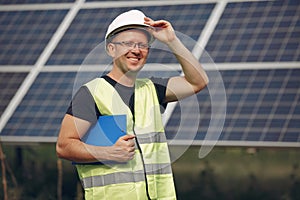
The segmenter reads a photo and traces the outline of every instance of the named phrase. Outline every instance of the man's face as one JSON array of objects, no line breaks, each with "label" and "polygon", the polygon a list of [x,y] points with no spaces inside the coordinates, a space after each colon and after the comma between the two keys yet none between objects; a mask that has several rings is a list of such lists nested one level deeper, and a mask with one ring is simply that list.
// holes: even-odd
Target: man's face
[{"label": "man's face", "polygon": [[120,33],[115,37],[109,45],[110,53],[113,58],[115,64],[124,74],[128,72],[138,72],[143,66],[146,62],[149,51],[148,40],[146,33],[140,30],[136,29],[130,29],[132,30],[127,30]]}]

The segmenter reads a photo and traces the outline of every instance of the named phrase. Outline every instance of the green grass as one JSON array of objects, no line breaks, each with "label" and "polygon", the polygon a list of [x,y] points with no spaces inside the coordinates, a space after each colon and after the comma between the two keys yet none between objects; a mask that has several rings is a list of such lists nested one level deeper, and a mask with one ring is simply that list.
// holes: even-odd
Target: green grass
[{"label": "green grass", "polygon": [[[197,199],[246,199],[270,199],[295,200],[300,199],[300,153],[299,149],[272,149],[268,148],[262,149],[249,153],[247,148],[216,147],[203,159],[198,159],[199,147],[190,147],[183,155],[172,164],[178,199],[188,200]],[[7,161],[18,181],[18,187],[15,187],[9,173],[7,173],[10,199],[57,199],[57,180],[58,176],[57,165],[57,160],[54,144],[30,145],[24,145],[20,146],[5,144],[3,146]],[[69,161],[63,161],[63,200],[75,199],[80,196],[82,191],[76,188],[79,183],[75,169]],[[1,183],[0,190],[0,198],[3,199],[3,189]],[[178,152],[178,147],[172,147],[171,152]]]}]

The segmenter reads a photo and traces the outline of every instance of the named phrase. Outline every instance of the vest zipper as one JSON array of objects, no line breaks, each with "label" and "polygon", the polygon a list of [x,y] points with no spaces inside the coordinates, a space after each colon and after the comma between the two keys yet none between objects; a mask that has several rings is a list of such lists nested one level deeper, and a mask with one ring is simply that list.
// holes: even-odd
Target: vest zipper
[{"label": "vest zipper", "polygon": [[146,192],[148,200],[150,200],[151,199],[149,193],[148,183],[146,171],[146,167],[145,162],[143,156],[142,150],[138,141],[136,132],[135,131],[135,115],[133,115],[133,132],[135,136],[135,140],[137,145],[137,147],[141,156],[141,158],[143,166],[145,180],[146,186]]}]

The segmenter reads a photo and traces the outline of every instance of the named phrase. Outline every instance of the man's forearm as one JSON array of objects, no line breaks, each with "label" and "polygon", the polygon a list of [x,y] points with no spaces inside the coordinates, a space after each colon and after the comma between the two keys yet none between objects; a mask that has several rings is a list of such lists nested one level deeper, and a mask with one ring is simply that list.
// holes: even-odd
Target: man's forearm
[{"label": "man's forearm", "polygon": [[173,52],[181,66],[184,74],[185,79],[195,88],[195,90],[199,91],[207,85],[209,80],[206,73],[199,62],[198,61],[187,48],[183,45],[181,41],[176,37],[175,39],[167,44],[171,51]]}]

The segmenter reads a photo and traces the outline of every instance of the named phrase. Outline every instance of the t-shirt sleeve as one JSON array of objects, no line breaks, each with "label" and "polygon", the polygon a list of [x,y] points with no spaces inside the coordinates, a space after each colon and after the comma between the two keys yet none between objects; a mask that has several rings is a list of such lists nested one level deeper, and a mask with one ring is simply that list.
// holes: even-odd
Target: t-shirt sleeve
[{"label": "t-shirt sleeve", "polygon": [[97,120],[100,114],[95,102],[91,94],[86,86],[82,86],[77,92],[73,98],[70,104],[66,113],[84,120],[91,122],[92,124],[96,123]]},{"label": "t-shirt sleeve", "polygon": [[159,102],[162,107],[162,112],[163,112],[167,105],[167,102],[165,102],[166,90],[169,79],[170,78],[163,78],[151,77],[151,79],[155,86],[157,93]]}]

